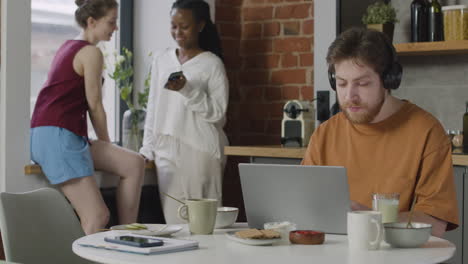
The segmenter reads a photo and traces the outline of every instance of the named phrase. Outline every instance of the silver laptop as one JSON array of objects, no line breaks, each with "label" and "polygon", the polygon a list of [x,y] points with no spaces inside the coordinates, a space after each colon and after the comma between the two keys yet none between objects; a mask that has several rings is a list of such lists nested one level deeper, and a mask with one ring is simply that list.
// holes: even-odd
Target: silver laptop
[{"label": "silver laptop", "polygon": [[345,167],[320,166],[284,165],[262,164],[239,164],[240,177],[244,202],[248,224],[252,228],[263,229],[263,224],[267,222],[288,221],[297,224],[297,229],[317,230],[334,234],[346,234],[347,214],[350,209],[349,191]]}]

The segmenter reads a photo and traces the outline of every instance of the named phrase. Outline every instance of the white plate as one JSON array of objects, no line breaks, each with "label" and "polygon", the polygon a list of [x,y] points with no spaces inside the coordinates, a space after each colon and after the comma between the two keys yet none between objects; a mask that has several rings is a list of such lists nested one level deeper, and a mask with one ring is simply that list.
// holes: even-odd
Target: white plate
[{"label": "white plate", "polygon": [[237,237],[235,234],[236,231],[231,231],[226,233],[225,233],[228,239],[244,244],[248,245],[261,246],[266,245],[270,245],[281,240],[281,238],[267,239],[245,239]]},{"label": "white plate", "polygon": [[146,229],[134,230],[126,228],[126,225],[119,225],[113,226],[109,229],[116,230],[123,230],[128,231],[134,234],[153,236],[167,236],[171,234],[175,233],[181,230],[183,226],[175,225],[153,224],[143,224],[148,228]]}]

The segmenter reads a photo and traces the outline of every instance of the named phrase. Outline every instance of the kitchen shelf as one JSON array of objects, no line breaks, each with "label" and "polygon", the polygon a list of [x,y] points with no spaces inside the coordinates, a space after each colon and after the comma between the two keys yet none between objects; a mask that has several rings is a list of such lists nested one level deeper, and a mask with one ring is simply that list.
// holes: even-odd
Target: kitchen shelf
[{"label": "kitchen shelf", "polygon": [[459,54],[468,54],[468,40],[458,40],[456,41],[449,41],[427,42],[403,43],[394,44],[398,55],[403,56],[429,55]]}]

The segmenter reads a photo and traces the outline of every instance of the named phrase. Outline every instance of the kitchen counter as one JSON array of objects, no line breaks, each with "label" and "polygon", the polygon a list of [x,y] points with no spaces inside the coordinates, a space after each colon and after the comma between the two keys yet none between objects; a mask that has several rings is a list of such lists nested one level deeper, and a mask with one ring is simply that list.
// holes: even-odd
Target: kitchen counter
[{"label": "kitchen counter", "polygon": [[[224,149],[225,155],[230,156],[241,156],[254,157],[277,158],[298,159],[302,159],[307,148],[301,148],[283,147],[279,145],[274,145],[272,146],[226,146]],[[468,153],[464,153],[459,149],[454,149],[452,157],[453,165],[464,166],[468,166]]]},{"label": "kitchen counter", "polygon": [[[28,164],[24,166],[24,173],[25,175],[42,174],[42,170],[40,166],[40,165],[31,163],[33,164]],[[145,168],[148,169],[155,169],[155,166],[154,161],[147,161],[145,164]]]},{"label": "kitchen counter", "polygon": [[283,147],[279,145],[274,146],[225,146],[224,151],[226,156],[244,156],[255,157],[253,156],[262,157],[288,158],[297,158],[302,159],[307,148]]}]

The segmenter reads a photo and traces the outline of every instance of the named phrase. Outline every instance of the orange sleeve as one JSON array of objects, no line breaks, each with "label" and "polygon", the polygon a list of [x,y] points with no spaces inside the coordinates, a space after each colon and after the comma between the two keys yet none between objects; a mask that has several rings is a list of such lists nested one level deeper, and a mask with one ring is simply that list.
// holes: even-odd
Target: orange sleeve
[{"label": "orange sleeve", "polygon": [[419,177],[415,192],[418,196],[418,200],[416,204],[415,210],[423,212],[434,217],[438,218],[447,222],[447,230],[455,229],[459,224],[459,220],[457,204],[451,153],[451,148],[449,144],[444,144],[438,149],[428,154],[421,160],[421,164]]},{"label": "orange sleeve", "polygon": [[316,143],[321,141],[317,140],[318,136],[317,129],[312,135],[309,141],[309,143],[305,153],[302,162],[301,160],[301,165],[321,165],[318,162],[319,154],[318,147]]}]

